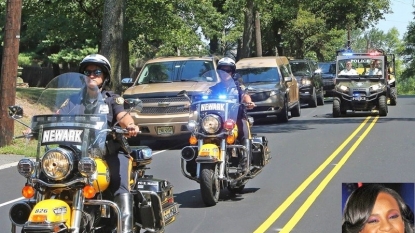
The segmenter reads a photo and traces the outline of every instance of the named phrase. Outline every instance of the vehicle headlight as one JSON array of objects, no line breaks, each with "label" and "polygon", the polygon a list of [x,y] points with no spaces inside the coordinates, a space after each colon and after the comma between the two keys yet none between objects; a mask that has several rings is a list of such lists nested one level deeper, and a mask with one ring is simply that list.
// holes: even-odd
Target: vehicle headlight
[{"label": "vehicle headlight", "polygon": [[220,128],[221,125],[219,116],[211,114],[207,114],[202,120],[202,126],[203,130],[207,132],[212,134],[218,132]]},{"label": "vehicle headlight", "polygon": [[348,92],[349,90],[349,88],[347,86],[341,85],[340,84],[339,89],[344,92]]},{"label": "vehicle headlight", "polygon": [[91,176],[95,173],[97,169],[97,165],[95,161],[92,158],[88,157],[83,157],[78,163],[78,170],[82,175],[86,177]]},{"label": "vehicle headlight", "polygon": [[301,82],[302,85],[310,85],[311,84],[311,80],[307,79],[302,79]]},{"label": "vehicle headlight", "polygon": [[22,159],[18,162],[17,169],[20,174],[26,178],[30,177],[33,173],[34,169],[34,162],[32,160],[25,158],[23,159]]},{"label": "vehicle headlight", "polygon": [[41,162],[41,166],[42,170],[47,177],[54,180],[61,180],[65,178],[69,175],[73,168],[73,159],[74,157],[73,152],[62,148],[55,148],[48,151],[42,158]]},{"label": "vehicle headlight", "polygon": [[377,84],[370,86],[370,88],[369,88],[371,92],[375,92],[381,89],[382,87],[382,85],[380,84]]},{"label": "vehicle headlight", "polygon": [[270,92],[270,96],[274,96],[278,94],[277,91],[273,90]]},{"label": "vehicle headlight", "polygon": [[187,127],[190,132],[194,132],[196,128],[197,124],[196,121],[192,120],[190,120],[187,125]]}]

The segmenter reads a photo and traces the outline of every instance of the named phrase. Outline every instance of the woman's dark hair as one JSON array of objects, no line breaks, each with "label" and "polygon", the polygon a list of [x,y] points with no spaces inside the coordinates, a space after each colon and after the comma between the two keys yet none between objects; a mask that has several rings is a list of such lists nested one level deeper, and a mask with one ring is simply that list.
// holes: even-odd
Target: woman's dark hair
[{"label": "woman's dark hair", "polygon": [[348,198],[345,205],[343,213],[342,229],[342,233],[359,233],[363,228],[370,216],[376,200],[379,193],[386,193],[390,195],[397,201],[405,227],[405,233],[413,233],[414,217],[413,213],[409,206],[405,203],[401,196],[394,190],[386,187],[380,184],[364,184],[364,185],[355,190]]}]

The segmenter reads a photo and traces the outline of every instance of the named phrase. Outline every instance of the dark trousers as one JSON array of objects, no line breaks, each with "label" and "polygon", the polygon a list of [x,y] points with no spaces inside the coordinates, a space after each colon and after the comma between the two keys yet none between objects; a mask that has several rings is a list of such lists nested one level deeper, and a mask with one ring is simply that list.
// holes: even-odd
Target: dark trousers
[{"label": "dark trousers", "polygon": [[243,119],[237,119],[238,134],[238,141],[241,143],[243,143],[245,139],[249,139],[250,137],[249,127],[248,124],[247,120]]},{"label": "dark trousers", "polygon": [[106,161],[109,167],[110,177],[110,190],[114,196],[114,197],[120,194],[125,193],[129,193],[130,191],[130,187],[129,183],[130,177],[130,168],[129,170],[130,163],[128,155],[121,153],[116,154],[118,155],[112,155],[106,156]]}]

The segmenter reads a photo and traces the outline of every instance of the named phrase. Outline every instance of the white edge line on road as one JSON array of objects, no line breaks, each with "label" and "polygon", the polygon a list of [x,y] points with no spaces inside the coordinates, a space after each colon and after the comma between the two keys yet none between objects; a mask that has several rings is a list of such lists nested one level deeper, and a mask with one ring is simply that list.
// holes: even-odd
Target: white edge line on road
[{"label": "white edge line on road", "polygon": [[15,166],[17,166],[18,162],[14,162],[12,163],[11,163],[0,165],[0,170]]},{"label": "white edge line on road", "polygon": [[2,207],[9,204],[19,201],[25,199],[24,197],[21,197],[16,199],[3,203],[0,204],[0,207]]}]

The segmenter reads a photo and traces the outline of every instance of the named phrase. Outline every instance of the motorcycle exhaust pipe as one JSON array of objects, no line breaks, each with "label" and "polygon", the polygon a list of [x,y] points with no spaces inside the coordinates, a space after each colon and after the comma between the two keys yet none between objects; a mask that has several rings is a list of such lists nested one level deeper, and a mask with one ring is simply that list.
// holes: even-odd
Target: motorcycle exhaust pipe
[{"label": "motorcycle exhaust pipe", "polygon": [[29,218],[32,208],[28,203],[24,202],[21,202],[14,204],[11,208],[9,212],[9,217],[12,223],[16,225],[17,226],[22,227],[26,222]]},{"label": "motorcycle exhaust pipe", "polygon": [[182,158],[186,161],[190,161],[194,159],[196,154],[195,149],[194,151],[193,147],[187,146],[185,147],[181,150],[181,154]]}]

